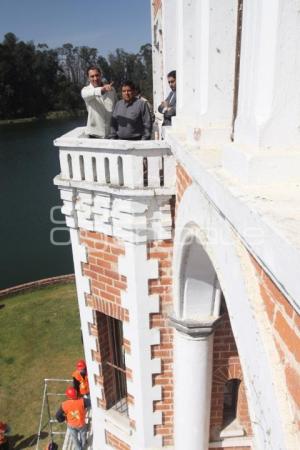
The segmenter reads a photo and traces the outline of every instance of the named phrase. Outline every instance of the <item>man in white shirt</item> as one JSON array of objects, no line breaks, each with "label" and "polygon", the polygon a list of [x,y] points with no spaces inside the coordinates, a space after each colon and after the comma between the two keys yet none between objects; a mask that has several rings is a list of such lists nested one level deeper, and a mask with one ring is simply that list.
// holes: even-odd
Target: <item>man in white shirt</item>
[{"label": "man in white shirt", "polygon": [[86,129],[86,133],[92,138],[107,138],[110,132],[110,125],[112,113],[117,99],[116,92],[112,85],[114,83],[102,84],[101,71],[97,66],[90,66],[87,70],[87,74],[90,84],[82,89],[81,95],[85,102],[88,114],[88,117]]}]

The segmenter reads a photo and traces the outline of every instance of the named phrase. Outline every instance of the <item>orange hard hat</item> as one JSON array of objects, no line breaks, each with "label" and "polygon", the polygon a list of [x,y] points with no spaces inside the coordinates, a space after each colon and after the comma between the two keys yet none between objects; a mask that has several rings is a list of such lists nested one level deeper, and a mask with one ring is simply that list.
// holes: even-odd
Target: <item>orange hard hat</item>
[{"label": "orange hard hat", "polygon": [[76,367],[79,371],[80,370],[86,369],[86,364],[84,360],[79,360],[77,363]]},{"label": "orange hard hat", "polygon": [[69,398],[75,400],[77,399],[77,393],[76,389],[71,386],[68,386],[65,392],[65,395]]}]

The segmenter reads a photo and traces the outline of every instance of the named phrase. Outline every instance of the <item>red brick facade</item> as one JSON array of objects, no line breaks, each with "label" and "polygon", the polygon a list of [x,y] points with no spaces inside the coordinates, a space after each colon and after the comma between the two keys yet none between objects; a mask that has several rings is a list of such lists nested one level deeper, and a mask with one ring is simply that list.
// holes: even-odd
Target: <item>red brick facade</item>
[{"label": "red brick facade", "polygon": [[106,430],[105,436],[106,434],[106,443],[116,450],[130,450],[130,447],[125,443],[107,431]]},{"label": "red brick facade", "polygon": [[176,201],[177,205],[180,202],[183,195],[186,189],[192,184],[192,180],[187,173],[183,167],[178,164],[177,163],[176,172]]},{"label": "red brick facade", "polygon": [[237,404],[237,412],[236,416],[239,423],[244,429],[246,435],[251,435],[252,433],[245,390],[245,386],[243,380],[243,376],[238,353],[231,327],[229,316],[224,301],[224,307],[225,311],[223,312],[221,322],[217,328],[214,337],[213,360],[213,377],[211,407],[210,430],[210,437],[211,441],[218,440],[220,431],[223,427],[223,414],[224,386],[226,382],[233,379],[237,379],[241,381],[239,388]]},{"label": "red brick facade", "polygon": [[295,417],[300,428],[300,333],[300,318],[298,313],[292,306],[288,300],[281,292],[252,256],[251,258],[255,268],[260,290],[261,298],[264,304],[266,313],[272,328],[273,338],[278,351],[285,374],[287,388],[289,392],[291,400],[294,405]]},{"label": "red brick facade", "polygon": [[[100,384],[103,394],[103,400],[98,399],[99,405],[106,409],[110,408],[114,397],[114,380],[112,367],[104,363],[110,360],[110,352],[108,342],[108,333],[105,315],[124,321],[129,321],[129,314],[127,310],[121,307],[121,291],[126,289],[126,278],[118,274],[118,257],[125,254],[124,246],[118,239],[98,233],[81,230],[80,236],[82,244],[87,247],[88,255],[88,262],[83,265],[83,274],[90,279],[91,287],[91,294],[86,296],[87,303],[95,312],[94,324],[90,324],[90,331],[97,338],[98,348],[93,354],[93,359],[101,364],[101,374],[95,380]],[[150,327],[160,329],[160,344],[151,346],[152,358],[161,358],[162,373],[153,375],[153,385],[162,385],[162,401],[154,401],[153,410],[162,412],[162,425],[155,425],[155,434],[162,435],[163,445],[172,445],[173,439],[173,385],[172,362],[173,330],[167,326],[167,315],[172,304],[172,280],[171,276],[172,256],[172,240],[152,242],[148,244],[148,258],[159,260],[159,278],[149,280],[149,295],[158,294],[160,301],[160,313],[150,315]],[[107,431],[106,438],[108,443],[117,449],[128,449],[129,447]],[[123,343],[126,352],[130,353],[130,343],[127,339]],[[128,396],[127,401],[133,404],[134,398]],[[127,379],[131,377],[131,372],[127,371]]]},{"label": "red brick facade", "polygon": [[[91,334],[97,338],[97,351],[93,351],[93,359],[101,364],[101,375],[96,377],[96,381],[101,387],[103,395],[103,399],[97,399],[100,406],[106,409],[111,407],[115,398],[114,372],[111,366],[106,363],[112,359],[110,354],[106,316],[112,317],[122,321],[129,321],[129,316],[128,311],[121,307],[121,291],[126,289],[126,278],[118,273],[118,269],[117,265],[119,256],[124,254],[124,246],[118,239],[99,233],[81,230],[80,235],[81,243],[87,247],[88,256],[87,263],[83,265],[83,274],[90,279],[91,287],[91,294],[86,296],[87,304],[95,311],[94,316],[94,323],[89,325]],[[130,342],[127,340],[124,346],[128,352],[130,349]],[[131,377],[129,372],[126,377]]]},{"label": "red brick facade", "polygon": [[172,306],[172,254],[173,244],[171,240],[169,241],[156,241],[148,244],[149,259],[158,259],[159,263],[159,279],[149,281],[149,294],[158,294],[160,299],[160,313],[151,315],[150,321],[151,327],[160,329],[160,344],[152,347],[152,358],[156,357],[161,358],[161,374],[153,375],[153,385],[162,385],[162,400],[154,403],[154,411],[162,411],[162,425],[155,426],[155,433],[163,436],[163,446],[173,445],[173,372],[172,368],[173,358],[173,329],[168,326],[168,321],[167,317]]}]

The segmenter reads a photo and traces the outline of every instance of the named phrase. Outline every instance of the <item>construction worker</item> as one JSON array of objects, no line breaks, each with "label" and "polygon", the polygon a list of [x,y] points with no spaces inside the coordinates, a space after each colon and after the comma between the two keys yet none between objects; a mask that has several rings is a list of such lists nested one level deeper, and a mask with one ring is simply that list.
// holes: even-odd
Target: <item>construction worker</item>
[{"label": "construction worker", "polygon": [[3,450],[9,450],[9,444],[7,436],[10,430],[9,426],[5,423],[1,421],[0,422],[0,449]]},{"label": "construction worker", "polygon": [[86,364],[84,360],[80,360],[77,362],[76,369],[72,374],[73,380],[73,386],[76,390],[78,394],[85,397],[89,397],[89,385]]},{"label": "construction worker", "polygon": [[68,429],[73,441],[74,446],[74,450],[83,450],[86,443],[86,435],[87,429],[85,420],[86,414],[86,410],[90,405],[90,400],[86,398],[78,398],[77,390],[72,386],[68,386],[65,393],[67,398],[61,405],[59,409],[56,413],[56,418],[60,423],[66,420]]}]

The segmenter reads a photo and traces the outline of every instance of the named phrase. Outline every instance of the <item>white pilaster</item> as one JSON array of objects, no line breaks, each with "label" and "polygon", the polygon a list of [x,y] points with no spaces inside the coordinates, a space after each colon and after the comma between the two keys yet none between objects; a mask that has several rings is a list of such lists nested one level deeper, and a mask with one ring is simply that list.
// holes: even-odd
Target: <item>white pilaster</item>
[{"label": "white pilaster", "polygon": [[153,386],[152,379],[153,374],[161,372],[160,358],[151,359],[151,346],[160,343],[159,329],[150,329],[150,313],[159,313],[159,296],[148,294],[148,280],[158,278],[158,260],[147,260],[147,252],[146,243],[138,245],[127,243],[125,247],[125,256],[119,259],[119,269],[121,274],[127,276],[127,291],[122,294],[122,305],[129,310],[129,322],[123,323],[124,338],[129,340],[131,344],[131,353],[126,355],[126,367],[132,370],[133,376],[132,381],[127,382],[128,393],[134,397],[134,405],[129,404],[129,417],[135,421],[136,429],[132,437],[132,450],[139,450],[157,447],[161,447],[161,436],[154,435],[154,425],[163,423],[161,412],[153,412],[153,402],[161,399],[161,386]]},{"label": "white pilaster", "polygon": [[177,0],[178,36],[177,115],[173,122],[176,128],[186,130],[188,141],[200,144],[202,148],[214,146],[230,141],[233,105],[233,95],[235,64],[235,43],[237,24],[237,2],[233,0],[222,2],[218,0]]},{"label": "white pilaster", "polygon": [[299,0],[244,0],[240,77],[238,114],[235,126],[235,143],[248,145],[254,148],[260,147],[291,148],[300,147],[299,117],[300,113],[299,88],[300,82],[300,53],[299,49],[300,31]]},{"label": "white pilaster", "polygon": [[300,27],[299,0],[243,0],[243,17],[238,106],[238,112],[234,128],[234,143],[224,150],[223,164],[224,168],[244,182],[253,183],[263,183],[286,182],[299,180],[299,171],[295,170],[299,166],[300,156],[300,132],[299,128],[300,106],[299,88],[300,84]]}]

